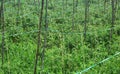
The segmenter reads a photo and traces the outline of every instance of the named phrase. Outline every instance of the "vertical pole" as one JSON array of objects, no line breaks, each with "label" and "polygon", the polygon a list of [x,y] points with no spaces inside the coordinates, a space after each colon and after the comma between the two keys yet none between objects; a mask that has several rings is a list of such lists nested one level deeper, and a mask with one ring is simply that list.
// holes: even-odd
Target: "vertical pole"
[{"label": "vertical pole", "polygon": [[77,10],[78,4],[78,0],[76,0],[76,6],[75,4],[76,8],[76,12]]},{"label": "vertical pole", "polygon": [[40,0],[38,0],[38,8],[40,5]]},{"label": "vertical pole", "polygon": [[45,13],[45,22],[44,29],[45,27],[44,38],[44,47],[42,52],[41,63],[41,74],[44,74],[43,70],[44,72],[44,62],[45,54],[45,50],[47,47],[47,35],[48,31],[47,33],[48,27],[48,18],[47,20],[48,12],[47,10],[48,6],[48,0],[46,0]]},{"label": "vertical pole", "polygon": [[41,35],[40,37],[41,32],[41,28],[42,20],[43,12],[44,4],[44,0],[42,0],[41,9],[39,16],[39,20],[38,29],[39,30],[38,33],[38,41],[36,53],[35,60],[34,70],[34,74],[37,74],[37,65],[38,61],[39,51],[41,44]]},{"label": "vertical pole", "polygon": [[85,13],[84,26],[84,40],[86,40],[86,37],[87,25],[88,13],[88,5],[89,7],[88,3],[89,5],[88,0],[85,0]]},{"label": "vertical pole", "polygon": [[112,11],[112,20],[111,24],[110,37],[110,45],[112,40],[113,29],[115,22],[115,0],[113,0],[111,1]]},{"label": "vertical pole", "polygon": [[18,5],[17,10],[18,8],[17,12],[16,23],[17,26],[19,23],[19,19],[20,7],[20,0],[18,0]]},{"label": "vertical pole", "polygon": [[1,8],[0,6],[1,11],[0,9],[1,13],[0,11],[1,15],[0,13],[1,18],[0,19],[2,31],[2,48],[1,52],[2,58],[2,67],[4,63],[4,57],[5,45],[5,38],[4,33],[5,29],[4,18],[4,0],[1,0]]},{"label": "vertical pole", "polygon": [[104,14],[106,12],[106,8],[107,0],[104,0]]},{"label": "vertical pole", "polygon": [[72,20],[72,30],[74,30],[74,21],[75,17],[74,19],[75,9],[75,0],[73,0],[73,9]]}]

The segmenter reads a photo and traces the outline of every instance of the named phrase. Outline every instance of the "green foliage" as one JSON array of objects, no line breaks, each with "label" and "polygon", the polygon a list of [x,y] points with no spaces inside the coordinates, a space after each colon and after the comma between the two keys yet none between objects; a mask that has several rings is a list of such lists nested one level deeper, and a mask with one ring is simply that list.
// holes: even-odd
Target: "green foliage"
[{"label": "green foliage", "polygon": [[[68,1],[68,5],[64,9],[63,11],[62,0],[49,0],[48,15],[48,28],[47,43],[47,47],[45,50],[44,69],[44,73],[47,74],[74,74],[83,70],[88,67],[110,56],[115,54],[116,52],[120,52],[120,14],[116,14],[116,18],[113,36],[112,41],[112,43],[110,43],[110,38],[109,38],[111,22],[111,5],[108,6],[109,10],[108,8],[104,14],[103,0],[99,0],[101,1],[100,5],[103,5],[99,7],[96,0],[92,0],[90,3],[89,15],[87,25],[88,28],[87,31],[86,41],[84,41],[83,33],[84,27],[84,4],[83,4],[85,0],[79,0],[77,10],[74,15],[75,19],[73,20],[75,20],[74,25],[75,23],[74,29],[72,29],[72,0]],[[9,3],[5,3],[5,26],[6,24],[5,35],[6,48],[5,55],[5,61],[3,67],[4,68],[0,68],[0,74],[33,74],[35,58],[36,49],[37,45],[37,37],[39,16],[39,12],[40,6],[39,8],[37,4],[35,5],[30,1],[25,0],[21,0],[22,2],[20,8],[19,17],[17,14],[17,4],[12,1],[8,4]],[[120,59],[119,56],[117,56],[102,64],[98,65],[87,72],[84,74],[119,74],[120,72],[120,62],[119,64]],[[45,32],[44,25],[44,18],[46,17],[43,17],[42,27],[41,42],[41,46],[39,54],[39,59],[37,67],[37,70],[38,74],[40,74],[41,70],[41,53],[43,49],[44,45],[44,36]],[[1,37],[3,36],[0,32],[0,41],[2,41]],[[117,13],[120,13],[120,8],[117,9],[119,9]],[[19,23],[16,24],[17,18]],[[0,59],[1,60],[1,54]],[[1,47],[1,42],[0,45]],[[0,64],[1,66],[1,61]]]}]

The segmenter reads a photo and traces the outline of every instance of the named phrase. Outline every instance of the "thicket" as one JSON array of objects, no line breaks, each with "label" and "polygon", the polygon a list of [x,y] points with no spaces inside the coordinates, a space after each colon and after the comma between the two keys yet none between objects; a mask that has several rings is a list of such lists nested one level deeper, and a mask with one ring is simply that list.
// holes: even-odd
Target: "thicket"
[{"label": "thicket", "polygon": [[[88,67],[89,67],[119,52],[120,52],[120,1],[118,0],[28,0],[1,0],[0,3],[0,26],[1,24],[0,31],[0,51],[1,55],[0,56],[0,74],[55,74],[75,74],[82,71]],[[99,64],[86,72],[83,72],[83,74],[119,74],[120,72],[120,55],[119,55],[101,64]]]}]

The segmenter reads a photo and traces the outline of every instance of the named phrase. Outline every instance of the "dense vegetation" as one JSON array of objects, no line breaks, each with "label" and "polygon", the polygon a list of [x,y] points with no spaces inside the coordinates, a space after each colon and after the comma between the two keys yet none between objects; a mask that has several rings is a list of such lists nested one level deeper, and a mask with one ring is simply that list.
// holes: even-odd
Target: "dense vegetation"
[{"label": "dense vegetation", "polygon": [[[89,2],[85,2],[88,0],[48,0],[47,15],[46,17],[46,2],[47,0],[44,1],[43,15],[42,20],[39,19],[41,10],[42,2],[42,0],[38,0],[39,1],[34,2],[34,0],[5,0],[4,2],[4,17],[3,19],[2,16],[3,14],[0,15],[1,19],[1,20],[4,19],[4,22],[0,21],[0,26],[1,24],[0,31],[0,50],[4,50],[5,51],[0,51],[2,53],[0,56],[0,74],[32,74],[34,73],[36,50],[38,46],[38,33],[40,32],[38,28],[39,22],[41,21],[42,26],[41,24],[40,42],[40,46],[38,56],[37,70],[37,74],[74,74],[80,72],[85,69],[119,52],[120,52],[120,1],[118,0],[113,0],[115,1],[119,1],[114,3],[115,12],[113,12],[112,7],[112,0],[90,0]],[[83,74],[120,74],[120,55],[118,55],[101,64],[96,65],[95,67],[91,69],[86,72],[83,72]],[[3,35],[3,22],[5,30]],[[0,8],[2,8],[2,0],[1,1]],[[46,28],[46,21],[48,25],[48,26],[47,30]],[[1,9],[0,13],[3,10]],[[5,42],[5,45],[2,43]],[[38,2],[40,1],[40,5]],[[85,25],[86,23],[86,27],[85,29]],[[111,34],[111,30],[113,31]],[[5,40],[2,39],[5,38]]]}]

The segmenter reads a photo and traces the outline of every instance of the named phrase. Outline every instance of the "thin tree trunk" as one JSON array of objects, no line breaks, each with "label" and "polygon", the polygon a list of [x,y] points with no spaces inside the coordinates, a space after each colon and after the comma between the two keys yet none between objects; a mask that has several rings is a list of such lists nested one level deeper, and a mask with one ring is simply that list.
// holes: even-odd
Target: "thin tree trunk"
[{"label": "thin tree trunk", "polygon": [[38,0],[38,8],[40,5],[40,0]]},{"label": "thin tree trunk", "polygon": [[73,9],[72,20],[72,30],[74,30],[74,21],[75,17],[74,19],[75,9],[75,0],[73,0]]},{"label": "thin tree trunk", "polygon": [[45,24],[44,28],[45,26],[44,39],[44,47],[42,52],[41,63],[41,71],[42,69],[41,74],[44,74],[43,69],[44,71],[44,59],[45,55],[43,54],[45,54],[45,50],[47,47],[47,37],[48,31],[47,33],[48,25],[48,18],[47,20],[48,12],[47,10],[48,6],[48,0],[46,0],[45,13]]},{"label": "thin tree trunk", "polygon": [[84,40],[86,40],[86,37],[87,25],[88,13],[89,8],[87,7],[89,7],[89,3],[88,0],[85,0],[85,15],[84,24],[85,22],[84,27]]},{"label": "thin tree trunk", "polygon": [[110,43],[112,39],[113,29],[115,21],[115,0],[113,0],[111,1],[112,7],[112,20],[111,24],[110,37]]},{"label": "thin tree trunk", "polygon": [[18,0],[18,5],[17,10],[18,8],[16,20],[16,25],[20,24],[19,23],[19,20],[20,16],[19,18],[20,8],[20,0]]},{"label": "thin tree trunk", "polygon": [[106,12],[107,0],[104,0],[104,13],[106,13]]},{"label": "thin tree trunk", "polygon": [[38,41],[36,53],[35,60],[34,70],[34,74],[38,73],[37,72],[36,69],[37,71],[37,65],[38,61],[39,51],[41,44],[41,35],[40,37],[41,32],[41,28],[42,20],[43,12],[44,4],[44,0],[42,0],[41,9],[39,16],[39,20],[38,29],[39,30],[38,35]]},{"label": "thin tree trunk", "polygon": [[76,8],[76,12],[77,10],[78,4],[78,0],[76,0],[76,6],[75,4]]},{"label": "thin tree trunk", "polygon": [[62,0],[62,4],[63,8],[62,12],[62,16],[64,16],[64,15],[65,5],[64,7],[65,3],[64,2],[66,1]]},{"label": "thin tree trunk", "polygon": [[1,15],[0,13],[1,16],[0,21],[1,19],[0,23],[1,21],[2,34],[2,48],[1,52],[2,58],[2,67],[4,63],[4,57],[5,45],[5,39],[4,32],[5,28],[4,19],[4,0],[1,0],[1,8],[0,6],[1,11],[0,9],[1,13],[0,11]]}]

